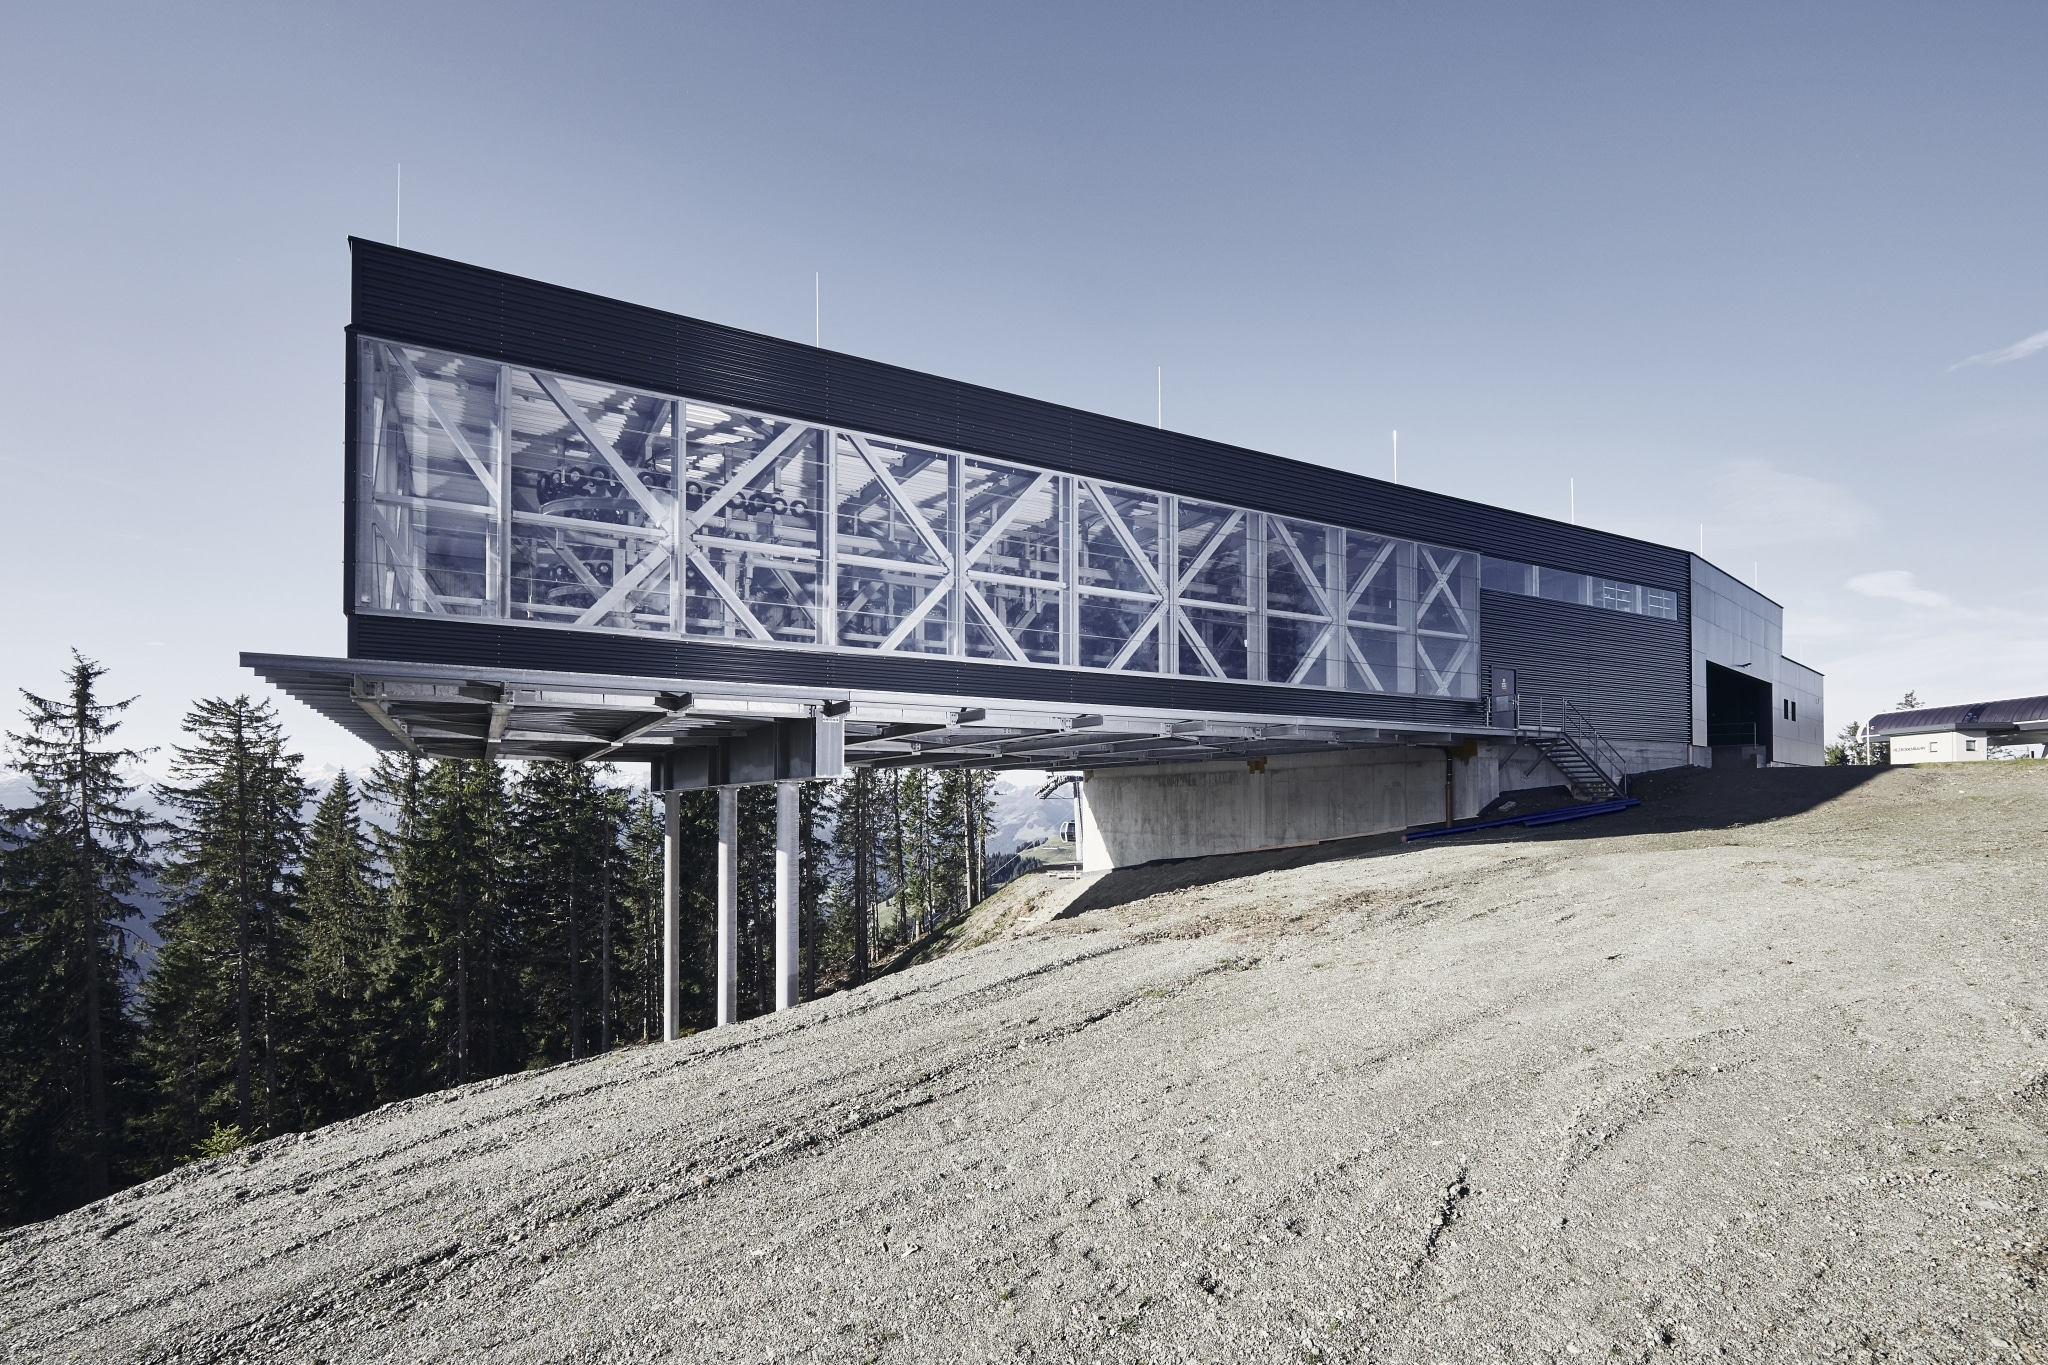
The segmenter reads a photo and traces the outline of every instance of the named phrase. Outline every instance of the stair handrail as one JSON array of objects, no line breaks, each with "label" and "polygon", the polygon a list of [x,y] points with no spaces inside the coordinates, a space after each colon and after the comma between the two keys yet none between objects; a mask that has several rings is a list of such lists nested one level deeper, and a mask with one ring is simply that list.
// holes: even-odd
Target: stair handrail
[{"label": "stair handrail", "polygon": [[1515,698],[1516,729],[1520,731],[1554,732],[1569,742],[1591,766],[1595,768],[1617,794],[1626,792],[1626,766],[1620,755],[1581,711],[1565,698],[1518,694]]},{"label": "stair handrail", "polygon": [[1566,721],[1566,730],[1574,742],[1594,765],[1601,770],[1616,793],[1625,793],[1627,788],[1626,764],[1622,757],[1584,714],[1568,700],[1560,698],[1561,711]]}]

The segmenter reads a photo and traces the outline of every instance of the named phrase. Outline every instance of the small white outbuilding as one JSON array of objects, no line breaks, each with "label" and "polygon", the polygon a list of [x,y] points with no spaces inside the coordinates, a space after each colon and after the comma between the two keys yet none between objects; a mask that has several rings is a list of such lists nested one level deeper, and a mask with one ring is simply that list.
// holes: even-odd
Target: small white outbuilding
[{"label": "small white outbuilding", "polygon": [[1953,732],[1945,732],[1895,737],[1889,743],[1890,762],[1894,765],[1980,761],[1987,757],[1989,742],[1984,736]]},{"label": "small white outbuilding", "polygon": [[2008,745],[2028,745],[2048,741],[2048,695],[1892,712],[1873,717],[1868,728],[1872,739],[1887,741],[1892,765],[1983,761],[1988,757],[1992,742]]}]

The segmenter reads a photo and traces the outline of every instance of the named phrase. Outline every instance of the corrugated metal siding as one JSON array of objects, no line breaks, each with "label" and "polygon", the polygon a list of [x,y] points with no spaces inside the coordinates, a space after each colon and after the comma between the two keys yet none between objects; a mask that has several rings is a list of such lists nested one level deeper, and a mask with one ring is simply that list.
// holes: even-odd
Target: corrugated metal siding
[{"label": "corrugated metal siding", "polygon": [[1187,678],[1029,668],[928,657],[808,652],[464,621],[361,614],[349,618],[349,658],[444,664],[481,669],[514,668],[665,678],[932,694],[970,702],[1012,699],[1069,703],[1082,712],[1098,707],[1129,706],[1189,711],[1269,714],[1278,719],[1308,715],[1435,725],[1468,725],[1480,722],[1482,704],[1451,700],[1235,684]]},{"label": "corrugated metal siding", "polygon": [[1687,555],[1682,551],[1059,406],[352,238],[354,326],[376,335],[914,440],[1173,493],[1423,540],[1690,594]]},{"label": "corrugated metal siding", "polygon": [[342,604],[344,614],[354,611],[358,560],[358,523],[355,497],[356,471],[355,459],[358,447],[359,421],[359,389],[358,348],[353,327],[345,334],[344,433],[342,508],[344,526]]},{"label": "corrugated metal siding", "polygon": [[1503,667],[1516,669],[1518,689],[1525,694],[1565,697],[1580,709],[1609,740],[1689,742],[1691,733],[1690,636],[1686,620],[1670,621],[1489,591],[1481,592],[1482,660],[1487,670]]}]

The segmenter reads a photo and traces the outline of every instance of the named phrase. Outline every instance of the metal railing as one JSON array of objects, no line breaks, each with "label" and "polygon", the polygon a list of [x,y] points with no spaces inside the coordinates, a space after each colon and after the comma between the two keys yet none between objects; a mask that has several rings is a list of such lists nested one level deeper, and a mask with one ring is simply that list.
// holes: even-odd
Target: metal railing
[{"label": "metal railing", "polygon": [[1514,698],[1515,728],[1521,732],[1536,734],[1556,734],[1568,740],[1584,759],[1598,770],[1616,792],[1626,791],[1626,767],[1622,757],[1576,706],[1564,698],[1519,695]]},{"label": "metal railing", "polygon": [[1759,745],[1758,726],[1754,723],[1737,723],[1709,727],[1708,738],[1710,746]]}]

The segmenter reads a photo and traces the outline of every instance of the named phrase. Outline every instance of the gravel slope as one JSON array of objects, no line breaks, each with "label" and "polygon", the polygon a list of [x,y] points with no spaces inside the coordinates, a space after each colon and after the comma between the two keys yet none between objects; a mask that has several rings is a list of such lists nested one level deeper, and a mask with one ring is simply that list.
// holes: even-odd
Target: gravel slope
[{"label": "gravel slope", "polygon": [[[2048,1247],[2048,1011],[2042,943],[2048,766],[2002,764],[1885,772],[1853,790],[1837,773],[1683,774],[1644,781],[1645,808],[1607,821],[1402,847],[1384,839],[1140,870],[1081,887],[1062,918],[1023,913],[984,943],[774,1020],[438,1095],[179,1172],[68,1216],[0,1237],[0,1359],[50,1361],[681,1360],[2041,1360]],[[1720,828],[1761,801],[1782,818]]]}]

